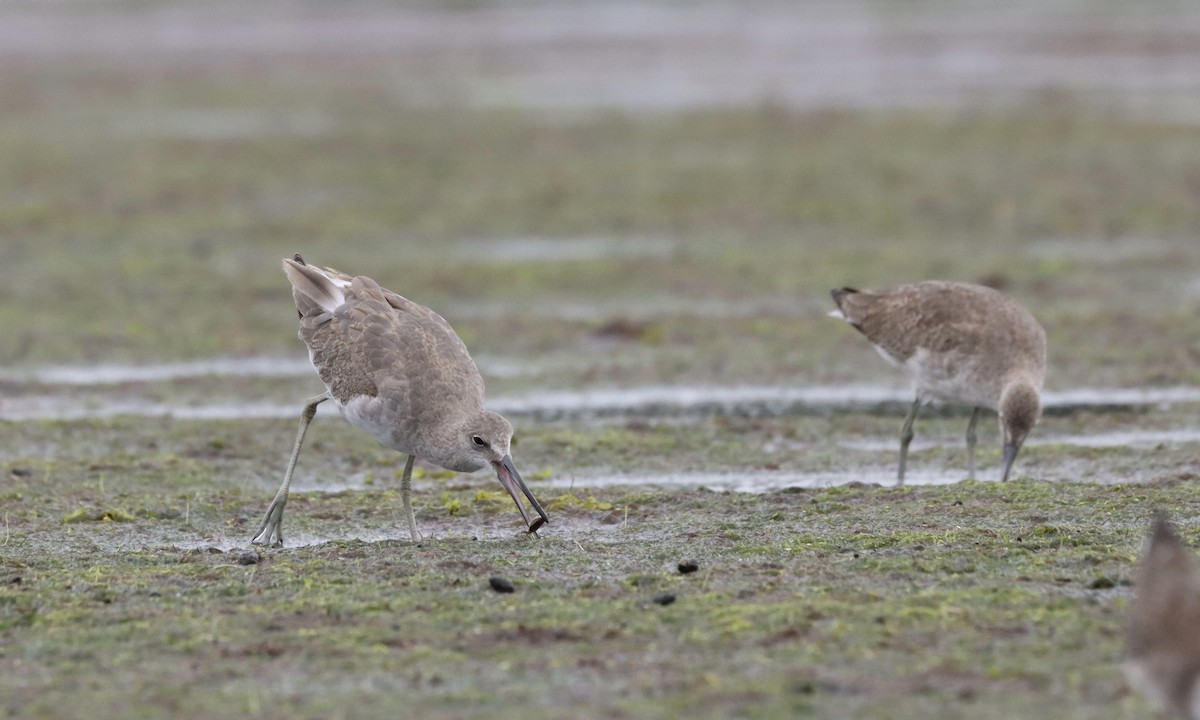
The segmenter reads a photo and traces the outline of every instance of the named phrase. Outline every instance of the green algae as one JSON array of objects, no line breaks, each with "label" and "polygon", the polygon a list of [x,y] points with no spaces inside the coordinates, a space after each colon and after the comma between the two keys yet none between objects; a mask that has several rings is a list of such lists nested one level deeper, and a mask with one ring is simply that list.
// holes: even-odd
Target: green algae
[{"label": "green algae", "polygon": [[[136,134],[114,138],[101,126],[44,124],[36,112],[9,122],[0,146],[13,161],[0,170],[0,183],[39,208],[34,226],[18,207],[0,210],[10,302],[0,305],[0,359],[18,364],[293,353],[301,357],[278,259],[299,251],[354,273],[367,269],[381,282],[444,313],[474,351],[531,359],[551,354],[586,360],[552,369],[539,381],[563,388],[600,380],[634,384],[806,378],[819,381],[890,377],[854,334],[823,317],[829,288],[849,283],[869,286],[935,276],[997,283],[1031,306],[1050,334],[1050,374],[1076,383],[1195,383],[1200,331],[1194,300],[1168,289],[1187,285],[1200,215],[1186,194],[1197,128],[1148,118],[1122,117],[1071,104],[956,116],[907,112],[810,113],[764,108],[695,112],[652,119],[606,116],[551,120],[518,112],[396,109],[347,97],[336,83],[316,83],[291,101],[334,103],[333,137],[250,137],[234,142],[240,153],[215,152],[204,142],[180,143]],[[582,261],[504,262],[467,280],[456,269],[473,258],[455,243],[469,237],[666,239],[672,249],[662,257],[598,257]],[[281,175],[345,199],[278,216],[262,210]],[[98,194],[24,183],[22,173],[49,177],[65,146],[82,152],[72,166],[71,181],[108,189]],[[693,162],[740,147],[742,160],[697,173]],[[1153,237],[1157,250],[1117,263],[1131,237]],[[548,177],[561,184],[562,206],[548,216],[542,198]],[[194,173],[185,193],[162,195],[185,168]],[[1086,157],[1115,172],[1101,191]],[[479,186],[479,177],[505,177],[503,194]],[[523,389],[527,380],[493,379],[493,390]],[[558,308],[595,308],[594,316],[553,312]],[[1010,221],[996,218],[996,205],[1016,208]],[[637,351],[645,360],[622,365],[617,357]],[[41,307],[37,322],[16,308]],[[384,126],[404,128],[394,137],[379,134]],[[644,196],[611,190],[643,187]],[[242,237],[236,247],[212,239]]]},{"label": "green algae", "polygon": [[[506,533],[508,508],[473,505],[492,530],[480,541],[443,533],[463,518],[421,516],[422,529],[440,536],[420,543],[341,541],[264,553],[254,565],[238,565],[238,553],[180,550],[135,525],[123,541],[149,542],[141,551],[106,549],[102,536],[85,554],[48,554],[34,550],[52,527],[30,527],[6,547],[4,573],[21,579],[0,589],[5,669],[37,665],[44,676],[5,672],[0,685],[26,716],[61,711],[66,696],[53,677],[87,677],[87,663],[105,653],[107,683],[77,683],[70,691],[96,704],[130,691],[141,703],[187,717],[240,710],[256,696],[265,714],[312,714],[328,703],[361,703],[365,717],[386,714],[368,700],[378,692],[403,692],[408,710],[425,716],[482,714],[482,704],[521,708],[525,717],[556,717],[564,691],[598,715],[668,717],[677,712],[790,717],[799,703],[818,716],[954,717],[978,712],[992,718],[1023,712],[1031,700],[1063,717],[1124,717],[1143,706],[1127,694],[1117,668],[1131,566],[1154,501],[1169,503],[1181,517],[1200,512],[1200,496],[1188,482],[1135,487],[1015,482],[898,489],[863,487],[746,496],[692,491],[655,492],[608,489],[587,493],[598,501],[632,509],[621,526],[574,520],[531,540]],[[1104,524],[1030,520],[1099,501],[1108,508]],[[259,503],[247,494],[226,500],[224,513],[249,514]],[[330,511],[349,499],[332,493],[307,504],[304,513]],[[516,593],[498,597],[486,585],[493,573],[512,579]],[[698,572],[679,576],[673,566],[683,557],[701,559]],[[817,512],[807,499],[847,506],[837,514]],[[677,602],[660,608],[650,598],[668,591]],[[1093,587],[1098,576],[1114,579],[1112,589]],[[449,492],[471,503],[472,490]]]},{"label": "green algae", "polygon": [[121,509],[90,509],[80,508],[65,515],[62,519],[63,524],[87,522],[131,522],[136,519],[133,514]]},{"label": "green algae", "polygon": [[609,511],[614,509],[614,505],[610,502],[598,500],[593,494],[582,497],[571,492],[555,497],[555,498],[546,505],[546,510],[592,510]]},{"label": "green algae", "polygon": [[[266,717],[329,715],[352,705],[358,717],[384,717],[395,711],[379,698],[402,693],[407,711],[426,717],[561,717],[565,695],[578,715],[622,717],[939,717],[1041,715],[1121,719],[1148,711],[1119,676],[1124,616],[1146,522],[1160,508],[1181,519],[1188,542],[1200,542],[1186,519],[1200,515],[1200,497],[1183,454],[1149,483],[1047,482],[1037,478],[896,488],[859,483],[757,494],[575,484],[569,491],[532,485],[552,516],[537,538],[527,536],[511,502],[490,477],[424,478],[413,487],[421,542],[409,543],[394,482],[328,492],[294,490],[286,515],[287,536],[305,545],[252,552],[247,542],[274,488],[277,457],[290,441],[291,421],[165,423],[131,419],[10,426],[12,444],[32,433],[61,449],[48,471],[9,476],[5,504],[7,532],[0,544],[0,692],[11,715],[81,717],[84,708],[125,703],[147,713],[191,717],[251,713]],[[520,449],[532,468],[546,465],[564,437],[580,446],[634,443],[630,462],[647,469],[685,460],[710,440],[705,420],[693,425],[533,429]],[[374,452],[339,423],[328,423],[300,468],[327,478],[347,469],[390,477],[396,455]],[[130,507],[128,522],[61,522],[69,512]],[[762,428],[750,422],[718,423],[730,444],[752,446]],[[930,432],[958,435],[960,418],[930,419]],[[586,455],[574,473],[601,473],[605,455]],[[487,583],[494,574],[512,581],[516,592],[499,596]],[[697,561],[697,572],[679,574],[683,560]],[[209,438],[231,438],[218,449]]]}]

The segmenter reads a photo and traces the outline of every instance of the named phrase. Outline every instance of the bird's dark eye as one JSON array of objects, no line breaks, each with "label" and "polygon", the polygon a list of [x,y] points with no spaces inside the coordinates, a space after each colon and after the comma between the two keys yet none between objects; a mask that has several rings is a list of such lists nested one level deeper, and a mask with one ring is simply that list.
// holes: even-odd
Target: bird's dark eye
[{"label": "bird's dark eye", "polygon": [[481,447],[487,447],[488,445],[487,441],[477,435],[472,437],[472,440],[475,445]]}]

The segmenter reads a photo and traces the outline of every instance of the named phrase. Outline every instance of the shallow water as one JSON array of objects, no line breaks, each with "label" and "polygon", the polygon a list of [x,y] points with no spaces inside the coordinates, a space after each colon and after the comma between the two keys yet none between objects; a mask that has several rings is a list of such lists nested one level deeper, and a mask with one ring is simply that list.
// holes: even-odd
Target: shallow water
[{"label": "shallow water", "polygon": [[[714,472],[689,472],[658,474],[592,473],[527,483],[535,493],[545,495],[547,488],[562,490],[624,487],[703,488],[718,492],[759,493],[776,491],[825,488],[857,482],[890,486],[896,485],[895,469],[805,473],[784,471]],[[398,517],[369,527],[350,520],[330,520],[324,533],[291,533],[285,530],[286,548],[324,544],[336,540],[356,540],[375,542],[391,540],[409,541],[408,530]],[[425,540],[450,537],[521,536],[520,530],[503,518],[481,520],[471,515],[450,517],[436,527],[427,522],[418,523]],[[174,539],[171,544],[182,549],[218,548],[225,551],[250,547],[251,530],[243,529],[229,535]],[[297,477],[292,493],[333,493],[366,488],[363,474],[354,474],[339,481],[327,482]],[[547,537],[570,535],[585,527],[592,542],[596,533],[616,526],[552,514],[552,522],[539,533]],[[932,471],[915,475],[905,483],[915,485],[947,485],[963,480],[963,473]],[[413,481],[414,504],[418,505],[435,496],[444,481],[423,479]],[[477,476],[481,489],[488,486],[488,479],[482,473]],[[264,493],[262,505],[265,511],[272,493]],[[637,522],[636,513],[630,521]]]},{"label": "shallow water", "polygon": [[119,364],[63,365],[0,371],[0,379],[12,382],[81,386],[132,383],[159,382],[209,376],[238,377],[287,377],[312,375],[314,371],[307,357],[286,357],[213,358],[193,361],[155,364],[123,365]]},{"label": "shallow water", "polygon": [[[760,493],[795,488],[823,488],[858,482],[891,486],[897,484],[895,467],[820,472],[751,470],[747,471],[642,473],[596,472],[570,473],[540,481],[527,481],[528,486],[537,493],[540,488],[564,489],[645,486],[701,488],[723,491]],[[297,476],[293,483],[293,492],[334,493],[395,485],[391,482],[367,484],[364,473],[355,473],[336,480]],[[914,474],[906,483],[917,485],[942,485],[962,481],[966,471],[934,470]],[[461,475],[455,483],[478,481],[480,489],[498,489],[493,475],[482,472],[476,475]],[[441,480],[413,480],[414,493],[425,494],[435,493],[446,484]]]},{"label": "shallow water", "polygon": [[[832,487],[856,482],[892,486],[897,485],[896,470],[892,469],[861,469],[829,472],[769,471],[756,470],[741,472],[687,472],[660,474],[625,474],[591,475],[572,478],[555,478],[542,484],[555,488],[568,489],[575,486],[593,488],[631,486],[643,486],[705,488],[716,491],[759,493],[793,489],[812,489]],[[931,471],[913,474],[912,478],[906,478],[906,484],[919,485],[944,485],[963,481],[965,472]]]},{"label": "shallow water", "polygon": [[[182,420],[236,420],[245,419],[299,417],[303,402],[287,404],[264,402],[232,402],[197,405],[185,405],[139,400],[83,400],[45,395],[8,398],[0,401],[0,421],[84,420],[113,418],[121,416],[166,417]],[[338,411],[319,406],[317,414],[334,413]]]},{"label": "shallow water", "polygon": [[[657,474],[619,473],[590,474],[528,483],[535,493],[544,495],[547,487],[559,490],[613,488],[617,487],[702,488],[717,492],[756,493],[817,489],[857,483],[893,486],[897,485],[894,468],[827,472],[763,471],[733,472],[688,472]],[[407,529],[398,517],[393,520],[383,519],[370,527],[348,520],[329,520],[324,533],[288,533],[285,528],[286,547],[291,548],[324,544],[336,540],[360,540],[366,542],[409,541]],[[425,521],[419,527],[425,540],[453,537],[520,537],[523,533],[501,517],[482,521],[474,516],[450,517],[436,527]],[[169,544],[182,549],[216,548],[226,551],[250,547],[251,530],[243,529],[229,535],[177,538]],[[577,530],[586,529],[590,541],[596,541],[596,534],[620,526],[558,515],[540,533],[546,537],[564,536],[572,537]],[[297,480],[292,492],[337,492],[365,488],[360,474],[332,483]],[[964,480],[964,473],[940,470],[913,472],[905,485],[950,485]],[[438,492],[439,480],[418,480],[413,483],[415,505]],[[979,479],[985,482],[998,481],[985,471]],[[267,493],[262,500],[264,510],[271,495]],[[638,522],[635,513],[628,522]]]},{"label": "shallow water", "polygon": [[[1134,447],[1149,447],[1172,444],[1183,444],[1200,442],[1200,428],[1180,428],[1167,430],[1143,430],[1113,431],[1087,434],[1051,435],[1039,432],[1029,438],[1024,446],[1029,447],[1060,445],[1091,448]],[[898,447],[898,432],[896,437],[837,440],[837,444],[848,449],[868,451],[896,451]],[[941,441],[922,438],[918,435],[911,443],[910,450],[914,452],[930,449],[949,449],[965,447],[965,439],[961,436]]]},{"label": "shallow water", "polygon": [[[860,385],[791,386],[646,386],[637,388],[542,392],[518,397],[497,397],[490,403],[498,412],[539,417],[560,418],[619,415],[645,416],[703,414],[768,416],[838,411],[860,411],[888,407],[889,412],[906,412],[912,401],[911,390],[896,386]],[[1123,408],[1137,406],[1168,406],[1173,404],[1200,402],[1200,388],[1179,386],[1162,388],[1081,388],[1043,393],[1043,405],[1048,414],[1084,409]]]},{"label": "shallow water", "polygon": [[[398,518],[396,523],[390,528],[370,529],[356,526],[349,522],[330,521],[330,530],[341,530],[341,532],[331,532],[327,534],[303,533],[292,534],[287,532],[285,527],[285,549],[322,545],[333,541],[356,540],[371,543],[400,540],[410,540],[407,528]],[[218,536],[205,536],[179,537],[166,543],[181,550],[204,550],[213,548],[226,552],[237,550],[248,550],[253,547],[250,533],[244,533]],[[147,545],[159,545],[165,543],[158,541],[149,541]]]},{"label": "shallow water", "polygon": [[[497,396],[489,400],[489,407],[503,414],[549,420],[625,417],[666,417],[716,415],[751,417],[766,417],[835,412],[904,413],[913,397],[907,389],[894,386],[854,385],[772,386],[675,386],[657,385],[628,388],[600,388],[581,391],[544,391],[515,396]],[[15,395],[0,400],[0,420],[74,420],[132,415],[205,420],[298,417],[302,401],[286,403],[263,401],[241,402],[236,400],[183,404],[140,399],[124,394],[120,400],[109,397],[76,398],[41,394]],[[1159,407],[1200,402],[1200,387],[1179,386],[1159,388],[1082,388],[1047,392],[1042,396],[1047,415],[1082,410],[1128,409],[1134,407]],[[97,377],[121,377],[124,371],[115,366],[99,369],[97,373],[58,371],[81,384]],[[157,366],[157,372],[164,376],[204,365],[185,363],[174,366]],[[336,413],[331,407],[319,406],[318,413]]]},{"label": "shallow water", "polygon": [[[274,378],[315,377],[315,370],[305,355],[297,354],[289,356],[219,357],[192,361],[143,364],[50,365],[42,367],[0,368],[0,381],[21,385],[95,386],[163,382],[211,377],[248,378]],[[528,360],[481,354],[473,358],[485,376],[500,378],[536,376],[548,371],[587,365],[586,358],[559,358]]]},{"label": "shallow water", "polygon": [[[529,537],[521,528],[520,518],[514,513],[510,516],[454,516],[441,519],[437,522],[419,521],[418,528],[422,543],[452,540],[484,540],[512,538],[537,542],[538,538]],[[335,541],[360,541],[370,543],[389,541],[410,542],[408,528],[400,517],[381,520],[378,526],[367,527],[352,520],[328,520],[320,532],[289,532],[285,515],[285,549],[322,545]],[[251,549],[251,531],[242,530],[238,532],[218,535],[199,535],[153,540],[143,544],[152,546],[167,544],[183,550],[216,548],[225,551]],[[538,531],[539,537],[574,537],[578,531],[585,531],[589,542],[603,540],[605,535],[612,535],[619,529],[619,525],[599,523],[590,518],[577,518],[561,515]]]}]

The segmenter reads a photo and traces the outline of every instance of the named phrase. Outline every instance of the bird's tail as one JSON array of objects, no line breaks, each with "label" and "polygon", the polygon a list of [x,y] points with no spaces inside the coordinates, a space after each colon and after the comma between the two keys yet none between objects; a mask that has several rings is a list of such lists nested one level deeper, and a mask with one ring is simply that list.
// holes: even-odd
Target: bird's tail
[{"label": "bird's tail", "polygon": [[853,325],[855,322],[849,315],[844,307],[843,302],[847,295],[859,294],[859,290],[849,287],[843,287],[843,288],[831,290],[831,296],[837,308],[829,313],[830,316],[847,321]]},{"label": "bird's tail", "polygon": [[344,286],[345,282],[328,274],[324,270],[308,265],[298,253],[293,259],[283,259],[283,268],[293,288],[293,296],[297,309],[302,317],[319,310],[331,312],[345,302]]}]

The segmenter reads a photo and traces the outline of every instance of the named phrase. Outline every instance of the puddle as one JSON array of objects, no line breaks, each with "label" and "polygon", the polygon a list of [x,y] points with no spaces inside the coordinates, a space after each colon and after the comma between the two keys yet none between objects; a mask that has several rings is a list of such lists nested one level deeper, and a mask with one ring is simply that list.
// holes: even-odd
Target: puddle
[{"label": "puddle", "polygon": [[[343,533],[316,534],[310,533],[289,533],[285,527],[285,549],[323,545],[336,541],[358,540],[363,542],[374,543],[385,541],[409,540],[408,528],[398,521],[393,528],[368,529],[354,526],[349,523],[341,523],[346,526]],[[171,541],[170,546],[182,550],[204,550],[215,548],[225,552],[237,550],[248,550],[253,547],[250,533],[246,532],[240,535],[215,537],[209,536]]]},{"label": "puddle", "polygon": [[[0,370],[0,381],[49,385],[86,386],[162,382],[208,377],[257,377],[270,378],[315,377],[315,371],[306,356],[299,354],[295,356],[279,357],[216,358],[183,362],[135,365],[102,364],[96,365],[59,365],[37,368]],[[485,375],[493,377],[518,377],[541,374],[551,364],[547,362],[531,362],[484,355],[474,359]],[[555,363],[555,368],[567,362]]]},{"label": "puddle", "polygon": [[[435,522],[419,521],[418,528],[422,535],[421,542],[521,540],[538,543],[539,538],[531,538],[522,530],[519,518],[510,519],[468,515],[444,518]],[[324,532],[289,532],[285,521],[285,550],[323,545],[333,542],[358,541],[369,543],[388,541],[410,542],[409,531],[400,518],[396,517],[392,520],[382,519],[378,527],[364,527],[349,521],[330,520]],[[563,515],[538,531],[541,539],[556,538],[574,539],[580,533],[586,535],[587,542],[608,542],[620,526],[597,523],[587,518],[573,518]],[[250,531],[243,530],[241,534],[217,536],[206,535],[175,539],[168,545],[181,550],[206,550],[212,547],[226,552],[251,549]],[[157,546],[165,544],[159,541],[146,544]],[[266,553],[278,552],[269,548]]]},{"label": "puddle", "polygon": [[[532,491],[547,498],[549,488],[586,493],[590,490],[625,487],[677,489],[705,489],[716,492],[761,493],[814,490],[857,483],[887,487],[897,486],[894,463],[886,466],[838,471],[747,471],[614,474],[609,472],[561,477],[530,483]],[[315,531],[285,532],[287,550],[344,541],[378,542],[389,541],[409,542],[408,530],[397,518],[383,518],[367,526],[348,521],[330,520]],[[421,521],[424,542],[522,539],[517,520],[503,516],[480,516],[466,515]],[[231,535],[205,535],[182,532],[165,544],[161,539],[148,544],[183,550],[205,550],[213,548],[226,552],[250,549],[252,528],[243,528]],[[562,516],[541,531],[544,538],[585,538],[589,542],[610,542],[622,526],[599,523],[592,519]],[[1161,472],[1152,468],[1139,473],[1116,475],[1096,475],[1079,463],[1069,463],[1045,475],[1047,468],[1038,466],[1034,473],[1047,483],[1068,477],[1085,477],[1096,482],[1148,482]],[[934,468],[911,472],[903,484],[911,486],[946,486],[966,481],[963,469]],[[363,488],[362,475],[353,475],[342,481],[323,482],[298,478],[293,494],[339,492]],[[435,496],[440,481],[427,480],[414,482],[416,503]],[[981,467],[977,482],[999,482],[995,467]],[[264,490],[261,507],[265,508],[273,491]],[[639,521],[633,513],[627,522],[634,525]]]},{"label": "puddle", "polygon": [[[817,489],[859,482],[889,486],[896,485],[894,469],[812,473],[759,471],[718,473],[612,474],[557,479],[528,483],[534,492],[546,495],[545,488],[585,490],[591,488],[627,487],[705,488],[715,491],[760,493],[791,489]],[[326,532],[287,532],[285,523],[286,549],[319,545],[336,541],[357,540],[370,543],[385,541],[409,541],[408,531],[398,519],[394,522],[383,520],[378,527],[364,527],[348,522],[330,521]],[[524,536],[514,524],[502,519],[485,518],[481,520],[468,516],[450,518],[440,523],[423,522],[420,528],[425,540],[515,538]],[[216,548],[226,552],[250,548],[251,529],[232,536],[200,536],[174,539],[169,545],[182,550]],[[599,540],[596,535],[615,530],[620,526],[599,524],[589,520],[574,521],[564,516],[541,531],[544,537],[572,537],[579,531],[587,532],[589,541]],[[292,493],[336,492],[364,487],[359,476],[340,482],[297,481]],[[914,475],[905,482],[914,485],[945,485],[963,481],[963,473],[933,471]],[[414,483],[414,503],[436,491],[434,480]],[[270,492],[264,494],[262,505],[265,509],[270,497]]]},{"label": "puddle", "polygon": [[1060,444],[1081,447],[1103,448],[1112,447],[1151,447],[1160,445],[1181,444],[1200,442],[1200,427],[1174,430],[1107,432],[1088,435],[1054,436],[1038,438],[1032,436],[1026,444],[1031,446]]},{"label": "puddle", "polygon": [[710,386],[647,386],[637,388],[542,392],[521,397],[497,397],[489,403],[497,412],[548,419],[634,415],[642,417],[707,414],[765,416],[792,414],[788,411],[876,405],[899,402],[909,403],[907,394],[893,388],[874,386],[848,386],[797,387],[757,386],[714,387]]},{"label": "puddle", "polygon": [[[685,386],[653,386],[625,389],[600,389],[576,392],[547,392],[516,398],[497,397],[490,404],[498,412],[548,419],[558,419],[633,415],[643,417],[707,414],[761,417],[845,411],[863,411],[901,415],[907,412],[912,400],[911,391],[891,386],[846,385],[842,386],[742,386],[735,387]],[[1200,402],[1200,388],[1189,387],[1122,389],[1083,388],[1042,394],[1046,414],[1068,413],[1079,409],[1098,410]]]},{"label": "puddle", "polygon": [[315,373],[306,356],[287,357],[218,358],[185,362],[139,365],[65,365],[4,372],[0,379],[16,382],[33,382],[41,384],[81,386],[144,382],[160,382],[209,376],[246,377],[284,377],[307,376]]},{"label": "puddle", "polygon": [[1200,387],[1181,386],[1150,388],[1081,388],[1070,390],[1043,393],[1043,403],[1047,411],[1052,409],[1069,411],[1078,408],[1134,406],[1168,406],[1173,404],[1200,402]]},{"label": "puddle", "polygon": [[[1149,447],[1200,442],[1200,427],[1170,430],[1126,431],[1054,436],[1035,433],[1026,443],[1027,447],[1062,445],[1077,447],[1099,448],[1120,447]],[[871,451],[898,451],[899,442],[898,433],[896,437],[846,440],[837,440],[836,445],[850,450]],[[949,441],[922,440],[919,434],[910,447],[911,452],[935,449],[950,449],[965,448],[965,440],[961,435]]]},{"label": "puddle", "polygon": [[[855,482],[892,486],[896,485],[896,471],[894,467],[889,469],[866,469],[832,472],[774,471],[677,473],[661,474],[625,474],[552,479],[541,484],[560,489],[581,488],[600,488],[630,486],[644,486],[704,488],[719,491],[760,493],[792,489],[817,489],[843,485]],[[917,485],[946,485],[963,481],[966,475],[961,472],[933,472],[911,473],[904,484]]]},{"label": "puddle", "polygon": [[[761,470],[745,471],[654,473],[615,473],[611,472],[564,475],[528,483],[534,494],[547,495],[545,488],[582,491],[598,488],[632,487],[706,488],[711,490],[747,493],[760,493],[794,489],[817,489],[844,485],[855,482],[888,486],[896,486],[896,469],[894,459],[890,453],[882,466],[833,471],[773,471]],[[293,485],[293,493],[334,493],[367,489],[361,473],[340,479],[297,478]],[[910,471],[905,485],[946,485],[965,481],[965,470],[949,467],[943,470],[935,468]],[[414,498],[438,493],[444,481],[417,480],[413,482]],[[985,465],[979,468],[978,481],[997,481],[998,469]],[[481,489],[487,487],[489,478],[494,482],[494,476],[478,475]],[[377,482],[368,489],[375,489],[396,485],[389,481],[382,484]],[[264,490],[264,509],[274,491]],[[470,481],[474,476],[465,475],[453,482]],[[895,449],[889,445],[888,452]]]},{"label": "puddle", "polygon": [[[282,404],[265,402],[237,403],[233,402],[191,406],[155,402],[127,401],[84,401],[54,396],[28,396],[14,398],[0,399],[0,421],[69,420],[103,419],[121,416],[156,417],[167,417],[184,420],[227,420],[298,417],[304,402]],[[336,409],[325,410],[323,405],[318,407],[318,415],[336,414]]]},{"label": "puddle", "polygon": [[[598,389],[582,391],[551,391],[513,397],[497,396],[488,402],[490,408],[503,414],[546,421],[632,417],[668,417],[717,415],[743,417],[767,417],[844,412],[904,415],[912,401],[909,390],[886,386],[848,385],[844,386],[648,386],[624,389]],[[132,399],[112,400],[101,397],[81,399],[46,395],[26,395],[0,399],[0,420],[76,420],[130,415],[202,420],[224,420],[298,417],[302,399],[289,403],[227,401],[208,404],[182,405]],[[1171,387],[1139,389],[1084,388],[1043,394],[1047,415],[1070,413],[1077,410],[1104,411],[1200,402],[1200,387]],[[326,415],[337,411],[323,404],[317,411]]]}]

